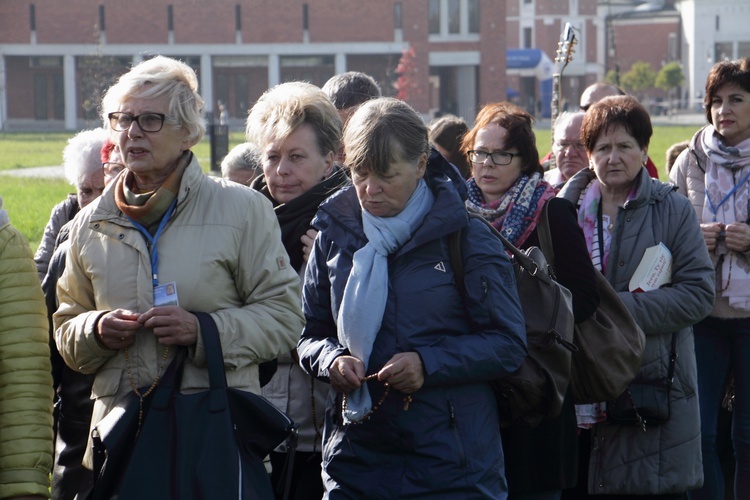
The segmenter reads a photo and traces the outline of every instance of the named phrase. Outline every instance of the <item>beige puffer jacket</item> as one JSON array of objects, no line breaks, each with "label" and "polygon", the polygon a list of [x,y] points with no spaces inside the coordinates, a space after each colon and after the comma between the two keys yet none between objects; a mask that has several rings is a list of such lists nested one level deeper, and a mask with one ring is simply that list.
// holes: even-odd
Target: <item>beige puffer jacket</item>
[{"label": "beige puffer jacket", "polygon": [[[287,352],[295,346],[304,325],[300,303],[299,280],[282,245],[278,224],[269,201],[260,194],[238,184],[207,177],[194,157],[183,176],[175,210],[157,243],[159,283],[175,282],[180,306],[188,311],[211,313],[219,331],[229,386],[260,393],[257,364]],[[149,329],[137,333],[135,345],[128,350],[132,378],[128,373],[124,352],[111,350],[101,345],[95,336],[96,322],[105,312],[119,308],[146,313],[153,305],[151,266],[146,240],[115,205],[113,183],[100,198],[81,211],[72,222],[67,266],[58,284],[59,308],[55,315],[56,342],[66,364],[83,373],[97,373],[91,392],[95,402],[92,418],[92,427],[132,390],[131,381],[139,387],[149,386],[157,375],[164,351]],[[209,386],[200,336],[184,369],[182,390],[201,390]],[[88,451],[83,465],[92,466]]]}]

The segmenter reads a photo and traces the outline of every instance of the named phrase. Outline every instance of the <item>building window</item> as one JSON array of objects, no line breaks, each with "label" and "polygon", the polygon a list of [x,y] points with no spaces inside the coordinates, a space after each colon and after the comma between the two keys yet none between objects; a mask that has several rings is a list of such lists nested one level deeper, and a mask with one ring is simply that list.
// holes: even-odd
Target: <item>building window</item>
[{"label": "building window", "polygon": [[35,4],[30,4],[29,9],[29,16],[30,28],[31,32],[36,30],[35,15]]},{"label": "building window", "polygon": [[99,5],[99,30],[102,32],[106,30],[105,19],[105,9],[104,5]]},{"label": "building window", "polygon": [[303,30],[308,32],[309,28],[309,16],[308,18],[309,13],[308,4],[303,4],[303,20],[302,18],[303,24]]},{"label": "building window", "polygon": [[448,0],[448,32],[451,34],[456,34],[460,33],[461,29],[461,23],[460,0]]},{"label": "building window", "polygon": [[235,27],[236,31],[241,31],[242,27],[241,18],[241,5],[236,3],[235,8]]},{"label": "building window", "polygon": [[533,47],[532,42],[532,28],[523,28],[523,47],[521,48],[531,48]]},{"label": "building window", "polygon": [[462,39],[476,41],[479,30],[480,19],[479,14],[479,0],[429,0],[428,9],[428,31],[435,42],[439,38]]},{"label": "building window", "polygon": [[468,0],[468,32],[475,34],[480,32],[480,23],[479,4],[479,0]]},{"label": "building window", "polygon": [[167,9],[167,19],[168,29],[169,31],[173,31],[173,6],[168,4]]},{"label": "building window", "polygon": [[719,43],[715,44],[715,62],[728,61],[733,59],[733,45],[730,41],[726,43]]},{"label": "building window", "polygon": [[668,61],[677,61],[677,33],[669,33],[668,38]]},{"label": "building window", "polygon": [[394,29],[402,29],[402,6],[401,2],[394,2]]},{"label": "building window", "polygon": [[429,0],[429,34],[440,34],[440,6],[441,0]]},{"label": "building window", "polygon": [[48,118],[47,111],[47,79],[45,75],[41,74],[34,75],[34,115],[36,120],[45,120]]}]

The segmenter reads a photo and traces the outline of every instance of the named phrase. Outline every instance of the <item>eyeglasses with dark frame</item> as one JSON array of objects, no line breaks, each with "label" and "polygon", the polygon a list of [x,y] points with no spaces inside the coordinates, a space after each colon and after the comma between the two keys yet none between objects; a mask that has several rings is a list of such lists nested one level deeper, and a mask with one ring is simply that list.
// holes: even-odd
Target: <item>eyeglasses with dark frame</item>
[{"label": "eyeglasses with dark frame", "polygon": [[134,115],[124,112],[113,112],[108,114],[109,123],[111,128],[116,131],[125,131],[129,129],[133,121],[137,123],[142,132],[159,132],[162,128],[167,115],[154,112],[149,112],[138,115]]},{"label": "eyeglasses with dark frame", "polygon": [[501,151],[496,151],[491,153],[478,150],[469,150],[468,154],[470,161],[474,163],[484,163],[489,156],[494,165],[501,166],[510,164],[515,157],[521,157],[521,155],[517,153],[512,153]]}]

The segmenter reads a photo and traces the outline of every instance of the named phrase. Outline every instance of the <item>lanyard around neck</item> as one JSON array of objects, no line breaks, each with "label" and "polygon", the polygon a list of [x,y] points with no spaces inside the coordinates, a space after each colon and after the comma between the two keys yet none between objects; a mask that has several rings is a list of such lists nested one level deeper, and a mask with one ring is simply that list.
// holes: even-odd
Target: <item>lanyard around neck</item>
[{"label": "lanyard around neck", "polygon": [[[714,205],[710,197],[708,190],[706,190],[706,199],[713,216],[712,222],[717,222],[717,215],[719,208],[729,200],[735,193],[750,177],[750,172],[748,172],[739,182],[735,184],[731,190],[722,198],[718,205]],[[750,217],[750,214],[747,215]]]},{"label": "lanyard around neck", "polygon": [[158,254],[156,246],[159,238],[164,228],[176,205],[177,198],[175,198],[162,218],[156,231],[153,236],[149,232],[145,227],[130,217],[129,218],[138,231],[146,238],[149,243],[149,249],[152,271],[152,278],[154,287],[158,286]]}]

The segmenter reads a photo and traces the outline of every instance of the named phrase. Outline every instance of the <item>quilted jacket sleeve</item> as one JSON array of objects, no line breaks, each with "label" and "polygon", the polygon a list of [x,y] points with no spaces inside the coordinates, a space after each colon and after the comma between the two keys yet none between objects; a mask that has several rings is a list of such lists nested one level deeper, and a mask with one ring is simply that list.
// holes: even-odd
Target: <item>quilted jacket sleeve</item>
[{"label": "quilted jacket sleeve", "polygon": [[0,228],[0,498],[28,495],[40,495],[49,497],[49,474],[52,464],[52,384],[48,338],[48,324],[44,301],[31,250],[22,235],[7,223]]}]

